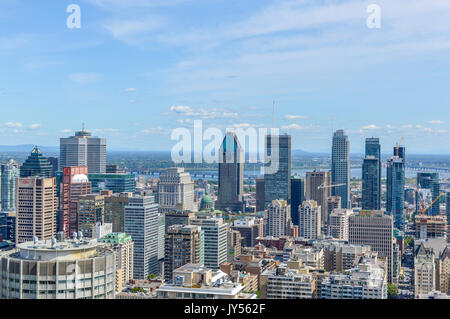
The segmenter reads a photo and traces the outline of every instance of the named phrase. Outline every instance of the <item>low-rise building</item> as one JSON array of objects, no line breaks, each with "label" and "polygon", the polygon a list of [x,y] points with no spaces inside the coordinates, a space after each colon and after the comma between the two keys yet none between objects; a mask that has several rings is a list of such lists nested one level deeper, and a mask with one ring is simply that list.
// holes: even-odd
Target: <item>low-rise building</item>
[{"label": "low-rise building", "polygon": [[216,271],[197,264],[188,264],[179,268],[174,271],[174,282],[171,284],[162,284],[157,290],[157,294],[158,298],[167,299],[256,299],[256,295],[252,294],[244,293],[244,286],[239,283],[234,283],[230,281],[227,274],[219,270]]}]

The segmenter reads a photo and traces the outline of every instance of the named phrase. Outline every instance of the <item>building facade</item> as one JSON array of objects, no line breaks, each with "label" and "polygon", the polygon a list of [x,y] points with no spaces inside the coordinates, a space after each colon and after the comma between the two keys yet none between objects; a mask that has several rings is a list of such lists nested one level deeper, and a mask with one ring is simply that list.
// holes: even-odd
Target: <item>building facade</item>
[{"label": "building facade", "polygon": [[56,178],[30,177],[26,178],[20,178],[17,180],[16,195],[16,243],[30,242],[36,237],[40,240],[50,240],[56,236],[56,218],[58,206],[58,200],[56,194]]},{"label": "building facade", "polygon": [[291,217],[293,224],[298,226],[299,225],[298,214],[298,210],[299,208],[305,200],[305,180],[296,175],[296,176],[291,177]]},{"label": "building facade", "polygon": [[165,236],[164,269],[164,276],[167,281],[173,281],[173,271],[187,264],[204,264],[204,237],[200,226],[186,225],[175,225],[170,226]]},{"label": "building facade", "polygon": [[225,136],[219,150],[219,169],[218,192],[218,198],[215,204],[215,208],[223,211],[228,210],[236,212],[240,211],[245,212],[245,206],[243,200],[243,182],[245,158],[244,150],[241,146],[235,133],[228,132]]},{"label": "building facade", "polygon": [[321,234],[321,207],[315,201],[309,200],[304,202],[299,208],[298,217],[299,215],[299,237],[310,239],[317,239]]},{"label": "building facade", "polygon": [[272,236],[276,237],[285,236],[290,236],[292,226],[290,206],[286,200],[273,200],[271,204],[267,208],[264,224],[265,227],[264,232],[265,236]]},{"label": "building facade", "polygon": [[194,184],[189,173],[184,171],[184,168],[177,167],[175,168],[170,168],[161,174],[159,183],[158,184],[158,197],[159,209],[161,213],[164,213],[175,210],[178,204],[183,205],[185,210],[194,211]]},{"label": "building facade", "polygon": [[1,210],[6,211],[14,211],[16,208],[16,185],[17,179],[20,175],[20,170],[18,164],[11,159],[5,164],[1,165],[1,183],[0,181],[1,189]]},{"label": "building facade", "polygon": [[350,145],[348,137],[343,130],[338,130],[333,134],[332,149],[331,180],[331,185],[342,185],[338,186],[332,187],[332,196],[341,196],[341,204],[343,209],[351,208],[350,193]]},{"label": "building facade", "polygon": [[19,244],[16,249],[0,256],[0,298],[5,299],[115,299],[115,253],[110,249],[104,247],[96,241],[76,240],[58,241],[38,241]]},{"label": "building facade", "polygon": [[135,279],[146,279],[149,274],[158,274],[158,205],[154,200],[153,196],[136,196],[129,198],[128,204],[125,208],[124,219],[124,223],[125,233],[131,235],[134,245],[134,264],[133,273]]},{"label": "building facade", "polygon": [[291,184],[291,136],[286,134],[284,135],[267,135],[265,142],[266,155],[264,169],[264,194],[265,208],[275,200],[285,200],[290,204]]},{"label": "building facade", "polygon": [[72,166],[89,166],[89,174],[102,174],[106,173],[106,139],[96,137],[92,137],[91,133],[84,130],[77,132],[76,131],[74,136],[60,139],[60,168]]}]

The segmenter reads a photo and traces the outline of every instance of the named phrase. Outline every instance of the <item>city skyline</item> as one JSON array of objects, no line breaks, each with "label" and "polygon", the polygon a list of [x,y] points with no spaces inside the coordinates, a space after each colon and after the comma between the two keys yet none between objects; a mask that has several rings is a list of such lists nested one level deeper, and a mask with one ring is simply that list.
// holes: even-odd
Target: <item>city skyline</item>
[{"label": "city skyline", "polygon": [[[354,152],[363,153],[365,137],[380,136],[383,153],[387,153],[403,137],[409,154],[450,154],[450,146],[442,142],[450,136],[448,125],[450,121],[449,98],[444,94],[448,77],[448,42],[441,36],[449,31],[449,3],[415,0],[412,6],[409,1],[378,1],[382,9],[381,29],[367,29],[367,3],[359,1],[231,1],[127,1],[126,5],[116,0],[80,0],[76,2],[81,7],[81,29],[67,29],[67,4],[44,1],[31,4],[23,1],[3,1],[0,5],[0,66],[9,77],[0,77],[0,96],[2,145],[34,144],[55,146],[60,138],[71,136],[85,122],[89,131],[108,140],[112,149],[128,148],[130,138],[137,150],[169,150],[171,130],[178,127],[192,128],[193,119],[203,119],[211,127],[271,127],[272,123],[293,137],[292,148],[312,152],[329,152],[331,133],[341,127],[348,135]],[[275,100],[275,115],[272,120],[273,102]]]}]

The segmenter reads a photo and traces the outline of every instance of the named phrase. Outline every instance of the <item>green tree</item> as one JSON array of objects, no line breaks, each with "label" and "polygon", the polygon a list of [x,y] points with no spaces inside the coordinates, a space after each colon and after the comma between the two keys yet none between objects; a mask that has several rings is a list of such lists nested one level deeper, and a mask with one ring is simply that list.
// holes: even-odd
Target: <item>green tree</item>
[{"label": "green tree", "polygon": [[388,299],[397,299],[398,297],[398,290],[397,286],[392,284],[388,284],[388,288],[387,291],[388,295]]},{"label": "green tree", "polygon": [[149,279],[147,280],[151,280],[156,278],[157,276],[154,274],[149,274],[147,278]]}]

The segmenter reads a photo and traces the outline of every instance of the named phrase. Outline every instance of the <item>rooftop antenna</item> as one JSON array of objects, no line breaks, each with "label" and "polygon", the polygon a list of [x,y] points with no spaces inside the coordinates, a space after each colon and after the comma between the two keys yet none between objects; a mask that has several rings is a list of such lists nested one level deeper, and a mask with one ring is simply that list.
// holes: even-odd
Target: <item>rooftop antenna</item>
[{"label": "rooftop antenna", "polygon": [[83,121],[82,126],[82,130],[84,133],[85,129],[85,124]]}]

